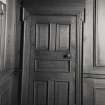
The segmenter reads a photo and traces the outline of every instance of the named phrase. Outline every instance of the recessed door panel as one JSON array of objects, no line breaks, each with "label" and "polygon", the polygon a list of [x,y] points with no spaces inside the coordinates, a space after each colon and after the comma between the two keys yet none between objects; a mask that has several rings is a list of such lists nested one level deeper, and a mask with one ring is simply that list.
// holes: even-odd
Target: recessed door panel
[{"label": "recessed door panel", "polygon": [[36,66],[35,71],[46,72],[69,72],[70,70],[70,61],[48,61],[50,60],[45,61],[41,60],[43,61],[35,61],[35,68]]},{"label": "recessed door panel", "polygon": [[44,49],[48,49],[48,24],[36,24],[36,48]]},{"label": "recessed door panel", "polygon": [[66,25],[62,24],[57,24],[57,30],[56,43],[56,50],[69,50],[69,45],[70,41],[69,36],[70,38],[69,33],[70,29],[69,25],[65,24]]},{"label": "recessed door panel", "polygon": [[34,104],[39,105],[47,105],[47,89],[48,91],[47,87],[48,89],[47,85],[48,86],[46,81],[35,81],[34,84]]}]

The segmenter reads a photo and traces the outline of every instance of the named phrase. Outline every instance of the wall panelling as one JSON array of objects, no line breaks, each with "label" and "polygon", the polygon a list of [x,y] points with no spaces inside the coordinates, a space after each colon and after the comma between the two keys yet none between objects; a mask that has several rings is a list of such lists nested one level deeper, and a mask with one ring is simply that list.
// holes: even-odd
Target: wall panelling
[{"label": "wall panelling", "polygon": [[84,30],[83,51],[83,105],[105,105],[105,48],[104,50],[105,44],[105,29],[104,31],[105,23],[105,5],[105,1],[103,0],[86,0],[86,6],[85,4],[86,9],[85,14],[86,17],[85,18]]}]

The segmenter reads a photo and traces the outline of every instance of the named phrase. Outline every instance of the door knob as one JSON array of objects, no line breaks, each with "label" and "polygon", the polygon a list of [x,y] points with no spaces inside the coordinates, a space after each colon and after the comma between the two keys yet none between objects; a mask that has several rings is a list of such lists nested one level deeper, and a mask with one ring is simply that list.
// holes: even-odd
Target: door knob
[{"label": "door knob", "polygon": [[69,59],[71,58],[71,54],[69,53],[67,54],[66,55],[65,53],[64,58]]}]

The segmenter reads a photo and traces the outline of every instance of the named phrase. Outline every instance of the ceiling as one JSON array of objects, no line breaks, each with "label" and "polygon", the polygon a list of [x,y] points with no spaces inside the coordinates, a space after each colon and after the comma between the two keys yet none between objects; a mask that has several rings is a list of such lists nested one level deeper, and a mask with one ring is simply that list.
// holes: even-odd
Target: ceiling
[{"label": "ceiling", "polygon": [[62,13],[60,12],[66,13],[70,11],[71,10],[78,10],[84,8],[85,2],[85,0],[23,0],[23,4],[25,8],[29,11],[34,14],[41,13],[47,13],[48,12],[53,13],[55,11],[58,13]]}]

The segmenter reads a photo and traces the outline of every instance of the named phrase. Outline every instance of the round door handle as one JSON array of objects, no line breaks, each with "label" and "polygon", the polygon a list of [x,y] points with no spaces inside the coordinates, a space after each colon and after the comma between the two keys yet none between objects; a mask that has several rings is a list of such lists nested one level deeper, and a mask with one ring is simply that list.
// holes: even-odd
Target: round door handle
[{"label": "round door handle", "polygon": [[71,54],[69,53],[67,54],[66,55],[65,53],[64,58],[69,59],[71,58]]}]

